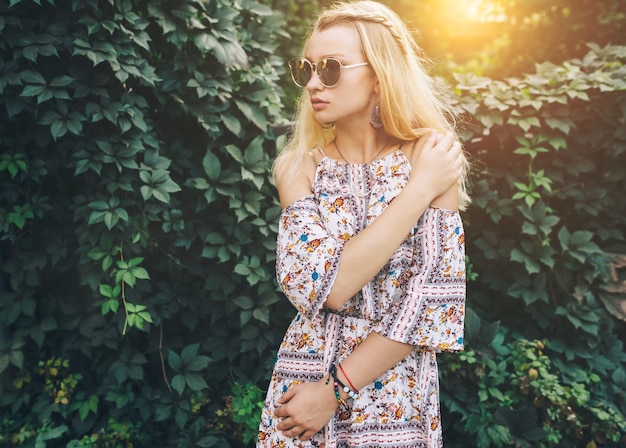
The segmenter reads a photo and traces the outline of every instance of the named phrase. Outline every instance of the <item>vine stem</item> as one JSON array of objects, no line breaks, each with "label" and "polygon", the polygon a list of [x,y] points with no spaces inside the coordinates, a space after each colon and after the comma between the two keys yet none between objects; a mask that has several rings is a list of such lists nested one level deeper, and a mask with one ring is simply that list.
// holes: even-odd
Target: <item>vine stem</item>
[{"label": "vine stem", "polygon": [[159,346],[159,353],[161,364],[162,375],[164,379],[166,385],[170,393],[172,393],[172,389],[166,373],[164,359],[162,347],[163,348],[162,342],[163,344],[163,321],[160,322]]},{"label": "vine stem", "polygon": [[125,335],[127,328],[129,315],[126,301],[125,296],[125,283],[122,279],[121,286],[121,296],[123,303],[125,314],[125,318],[122,335]]},{"label": "vine stem", "polygon": [[[125,335],[127,330],[129,314],[128,313],[127,303],[125,297],[125,282],[122,278],[121,285],[121,296],[124,308],[125,316],[124,324],[123,328],[122,335]],[[120,245],[120,259],[123,263],[124,260],[123,253],[123,242],[121,242]]]}]

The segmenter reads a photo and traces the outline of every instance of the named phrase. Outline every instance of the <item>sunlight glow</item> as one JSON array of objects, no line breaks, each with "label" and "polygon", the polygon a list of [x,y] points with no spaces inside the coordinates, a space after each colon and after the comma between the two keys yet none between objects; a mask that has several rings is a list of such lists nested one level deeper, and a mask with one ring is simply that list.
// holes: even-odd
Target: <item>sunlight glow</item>
[{"label": "sunlight glow", "polygon": [[463,3],[467,3],[464,15],[465,15],[467,19],[474,21],[481,21],[481,6],[482,0],[467,0]]},{"label": "sunlight glow", "polygon": [[482,20],[488,22],[506,22],[506,17],[502,5],[489,1],[482,0],[480,3],[481,15]]},{"label": "sunlight glow", "polygon": [[450,8],[449,11],[455,14],[455,18],[459,21],[475,22],[501,22],[505,21],[505,16],[501,7],[495,2],[488,0],[453,0],[447,2]]},{"label": "sunlight glow", "polygon": [[506,35],[507,19],[503,9],[498,0],[437,0],[431,12],[433,17],[437,17],[441,24],[433,35],[433,41],[439,36],[446,42],[446,52],[453,54],[457,61],[463,61],[475,54],[487,46],[495,44]]}]

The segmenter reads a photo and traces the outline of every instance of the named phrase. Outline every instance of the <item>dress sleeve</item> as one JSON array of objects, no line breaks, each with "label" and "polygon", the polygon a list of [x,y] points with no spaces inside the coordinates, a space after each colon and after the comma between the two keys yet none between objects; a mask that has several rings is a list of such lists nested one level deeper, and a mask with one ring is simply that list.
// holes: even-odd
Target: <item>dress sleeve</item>
[{"label": "dress sleeve", "polygon": [[374,331],[390,339],[416,346],[419,349],[441,351],[463,351],[463,338],[466,290],[466,276],[464,230],[459,212],[444,209],[428,208],[419,220],[415,239],[415,270],[410,280],[406,291],[387,311],[380,322],[374,327]]},{"label": "dress sleeve", "polygon": [[332,238],[328,233],[320,216],[316,199],[312,195],[301,199],[285,208],[281,214],[277,239],[276,273],[279,286],[296,309],[310,320],[314,319],[320,311],[324,304],[337,274],[341,254],[345,243]]}]

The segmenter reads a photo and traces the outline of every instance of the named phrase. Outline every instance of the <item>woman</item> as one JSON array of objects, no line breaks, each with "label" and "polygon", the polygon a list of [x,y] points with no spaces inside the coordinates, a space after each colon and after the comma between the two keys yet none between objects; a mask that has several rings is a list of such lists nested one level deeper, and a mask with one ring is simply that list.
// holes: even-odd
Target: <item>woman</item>
[{"label": "woman", "polygon": [[303,88],[294,134],[274,165],[282,211],[277,242],[277,278],[283,291],[298,311],[279,348],[260,427],[257,447],[434,447],[442,445],[439,412],[438,377],[435,352],[462,350],[465,291],[464,235],[458,209],[469,201],[464,188],[466,162],[444,105],[423,68],[417,45],[398,16],[385,6],[371,1],[336,4],[320,15],[305,44],[304,56],[288,62],[294,82]]}]

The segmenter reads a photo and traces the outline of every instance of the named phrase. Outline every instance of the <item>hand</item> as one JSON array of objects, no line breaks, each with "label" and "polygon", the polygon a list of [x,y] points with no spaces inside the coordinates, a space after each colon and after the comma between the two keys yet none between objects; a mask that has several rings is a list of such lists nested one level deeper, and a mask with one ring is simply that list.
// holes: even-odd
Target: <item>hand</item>
[{"label": "hand", "polygon": [[456,141],[451,133],[441,134],[434,131],[419,139],[413,152],[410,157],[412,169],[409,184],[415,185],[421,193],[430,193],[433,199],[441,195],[452,187],[461,178],[464,160],[460,142]]},{"label": "hand", "polygon": [[278,405],[275,410],[275,417],[284,419],[276,427],[287,437],[299,438],[300,440],[307,441],[324,427],[335,413],[338,403],[335,397],[332,382],[327,385],[325,379],[317,382],[299,384],[287,391],[278,401]]}]

